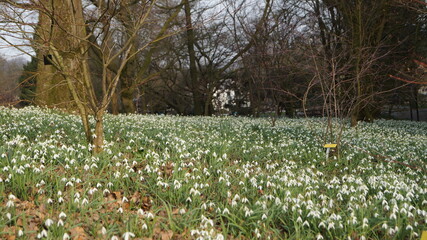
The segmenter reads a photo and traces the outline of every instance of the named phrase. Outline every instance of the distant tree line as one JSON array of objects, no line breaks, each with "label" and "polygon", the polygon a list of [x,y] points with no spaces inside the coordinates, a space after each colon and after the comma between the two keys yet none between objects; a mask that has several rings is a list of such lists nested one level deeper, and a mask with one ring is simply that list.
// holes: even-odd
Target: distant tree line
[{"label": "distant tree line", "polygon": [[19,58],[8,59],[5,57],[0,55],[0,105],[4,105],[17,104],[20,102],[20,95],[21,93],[19,85],[20,78],[22,74],[22,68],[25,63],[25,59]]},{"label": "distant tree line", "polygon": [[[14,44],[1,34],[1,40],[32,56],[32,61],[26,65],[20,81],[21,98],[24,102],[76,111],[81,115],[88,141],[102,145],[102,120],[105,110],[114,113],[172,113],[186,115],[208,115],[224,113],[259,116],[267,112],[278,116],[283,113],[292,118],[298,114],[343,117],[348,117],[355,126],[359,120],[371,120],[378,116],[382,109],[404,104],[419,108],[421,90],[425,72],[423,64],[426,51],[426,3],[414,0],[266,0],[259,1],[237,0],[159,0],[155,1],[127,0],[30,0],[26,1],[0,0],[1,31],[19,40],[22,44]],[[88,122],[91,115],[97,123],[93,130]],[[401,81],[410,75],[416,82]],[[30,46],[33,52],[26,52],[24,45]],[[8,91],[16,96],[18,92]]]}]

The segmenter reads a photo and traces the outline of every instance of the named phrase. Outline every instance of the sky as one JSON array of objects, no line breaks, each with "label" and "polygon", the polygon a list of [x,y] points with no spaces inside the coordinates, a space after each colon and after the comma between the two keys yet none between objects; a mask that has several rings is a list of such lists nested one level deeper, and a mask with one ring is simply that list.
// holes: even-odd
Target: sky
[{"label": "sky", "polygon": [[[253,6],[255,2],[252,0],[248,1],[242,0],[231,0],[222,2],[222,3],[216,0],[202,0],[199,2],[200,6],[207,7],[208,5],[211,9],[205,13],[210,16],[214,16],[220,20],[221,20],[221,15],[225,13],[224,10],[226,7],[226,3],[235,3],[243,1],[249,6]],[[32,58],[27,54],[25,54],[13,47],[10,47],[9,43],[6,42],[0,38],[0,55],[7,59],[18,58],[23,58],[29,62]],[[23,17],[24,21],[31,24],[37,21],[37,14],[33,12],[32,13],[28,11],[24,13],[22,11],[20,17]],[[14,44],[20,45],[24,44],[23,41],[18,38],[6,37],[8,40]],[[1,30],[2,27],[5,27],[5,23],[0,21],[0,34],[5,38],[5,34]],[[23,47],[23,49],[33,55],[32,49],[28,47]],[[31,34],[31,28],[27,28],[24,30]],[[210,18],[210,21],[214,20]]]},{"label": "sky", "polygon": [[[32,58],[27,54],[23,53],[14,47],[10,47],[10,43],[20,46],[22,49],[30,54],[34,54],[34,52],[23,39],[28,39],[32,38],[34,25],[38,21],[38,16],[37,12],[33,11],[23,10],[25,9],[14,8],[9,5],[0,4],[0,54],[7,59],[18,58],[23,58],[29,61]],[[17,23],[12,22],[8,19],[14,19]],[[18,23],[18,22],[25,23],[24,25]],[[1,38],[6,38],[7,41],[4,40]],[[8,30],[8,33],[4,32]]]},{"label": "sky", "polygon": [[31,57],[25,54],[24,54],[18,50],[13,47],[8,47],[5,42],[0,40],[0,55],[7,59],[8,60],[15,58],[22,58],[28,61],[30,61]]}]

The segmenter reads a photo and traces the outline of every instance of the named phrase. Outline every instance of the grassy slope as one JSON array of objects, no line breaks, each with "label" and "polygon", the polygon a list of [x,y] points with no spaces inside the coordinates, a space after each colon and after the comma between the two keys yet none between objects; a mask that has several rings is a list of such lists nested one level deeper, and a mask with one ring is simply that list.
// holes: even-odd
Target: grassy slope
[{"label": "grassy slope", "polygon": [[[329,238],[408,239],[417,239],[427,220],[427,179],[425,171],[427,151],[427,123],[379,121],[373,124],[361,124],[355,129],[346,129],[343,135],[344,145],[339,159],[333,158],[326,161],[322,145],[323,123],[320,119],[278,120],[275,127],[271,127],[266,119],[151,116],[106,116],[106,148],[104,153],[95,157],[90,156],[78,118],[51,110],[32,108],[13,110],[2,108],[0,112],[0,206],[0,239],[23,233],[23,239],[47,234],[48,238],[61,238],[66,234],[83,238],[109,239],[114,236],[123,237],[126,232],[134,234],[136,238],[216,238],[287,238],[294,239]],[[413,170],[400,164],[389,163],[390,159],[417,167]]]}]

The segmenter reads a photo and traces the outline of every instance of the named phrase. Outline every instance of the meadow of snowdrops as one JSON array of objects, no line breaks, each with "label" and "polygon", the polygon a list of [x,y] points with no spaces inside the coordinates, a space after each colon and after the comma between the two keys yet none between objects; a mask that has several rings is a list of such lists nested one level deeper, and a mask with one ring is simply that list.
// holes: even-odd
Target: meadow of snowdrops
[{"label": "meadow of snowdrops", "polygon": [[[10,109],[0,107],[0,239],[46,238],[51,239],[298,239],[419,239],[422,231],[427,229],[427,123],[381,120],[371,124],[362,123],[356,128],[345,128],[342,136],[344,143],[340,158],[333,156],[326,162],[321,137],[325,131],[323,119],[279,119],[273,127],[266,118],[216,117],[192,117],[128,115],[106,117],[106,141],[104,153],[93,157],[84,137],[78,117],[40,108]],[[412,167],[394,163],[386,161],[399,161]]]}]

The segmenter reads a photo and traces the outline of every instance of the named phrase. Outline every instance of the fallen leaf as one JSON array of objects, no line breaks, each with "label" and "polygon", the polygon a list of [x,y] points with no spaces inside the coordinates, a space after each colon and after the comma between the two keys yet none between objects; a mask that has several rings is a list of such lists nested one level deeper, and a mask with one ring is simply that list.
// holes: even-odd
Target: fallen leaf
[{"label": "fallen leaf", "polygon": [[151,203],[151,199],[147,196],[143,196],[145,197],[142,197],[142,209],[145,211],[150,210],[152,205]]},{"label": "fallen leaf", "polygon": [[70,230],[71,236],[72,239],[75,240],[85,240],[89,239],[83,228],[78,226],[79,227],[74,227],[74,228]]},{"label": "fallen leaf", "polygon": [[111,194],[114,198],[116,200],[121,200],[122,199],[122,195],[121,192],[117,191],[116,192],[112,192],[112,194]]},{"label": "fallen leaf", "polygon": [[161,240],[168,240],[172,239],[173,233],[173,231],[171,230],[167,230],[169,231],[164,231],[160,232]]},{"label": "fallen leaf", "polygon": [[179,209],[174,209],[172,212],[173,215],[178,215],[179,213]]}]

